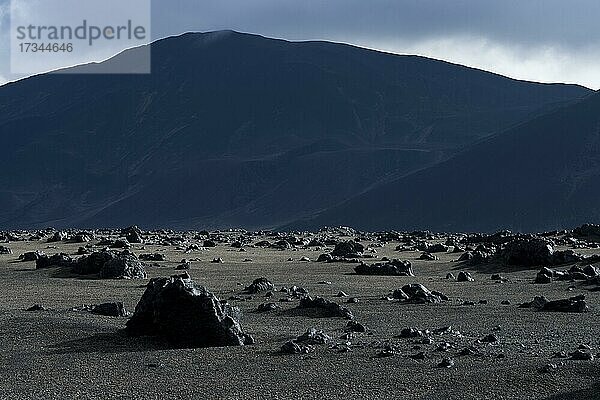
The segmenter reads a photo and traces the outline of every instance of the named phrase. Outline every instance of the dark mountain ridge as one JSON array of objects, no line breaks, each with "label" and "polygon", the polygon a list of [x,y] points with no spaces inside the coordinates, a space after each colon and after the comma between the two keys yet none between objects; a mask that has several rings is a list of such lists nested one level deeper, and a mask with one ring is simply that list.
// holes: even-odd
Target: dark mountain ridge
[{"label": "dark mountain ridge", "polygon": [[[471,147],[449,160],[422,171],[386,184],[328,210],[314,218],[290,225],[295,227],[329,225],[344,223],[364,229],[382,229],[401,226],[407,229],[426,228],[438,231],[493,231],[506,228],[518,231],[538,231],[562,229],[600,220],[600,206],[596,200],[600,194],[600,91],[580,102],[533,119],[514,128]],[[373,210],[386,210],[382,214]]]},{"label": "dark mountain ridge", "polygon": [[[206,228],[244,226],[251,228],[277,226],[318,213],[393,180],[439,163],[475,142],[549,110],[580,100],[592,91],[579,86],[540,84],[520,81],[461,66],[415,56],[399,56],[328,42],[290,42],[228,31],[205,33],[192,33],[160,40],[152,44],[152,75],[43,74],[0,87],[0,137],[4,149],[0,164],[0,228],[56,226],[118,226],[135,223],[150,227]],[[135,62],[135,48],[104,62],[75,68],[96,73],[110,63]]]}]

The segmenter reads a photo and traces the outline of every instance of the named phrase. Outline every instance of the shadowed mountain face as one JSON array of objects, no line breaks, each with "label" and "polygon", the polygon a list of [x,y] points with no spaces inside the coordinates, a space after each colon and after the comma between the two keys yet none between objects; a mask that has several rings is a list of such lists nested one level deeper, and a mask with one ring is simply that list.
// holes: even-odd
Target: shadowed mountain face
[{"label": "shadowed mountain face", "polygon": [[[514,125],[585,97],[591,91],[574,85],[546,85],[517,81],[485,72],[420,57],[391,55],[343,45],[321,42],[294,43],[232,32],[218,32],[203,34],[188,34],[159,41],[152,45],[152,75],[41,75],[0,87],[0,138],[3,148],[0,164],[0,227],[81,226],[118,226],[135,223],[150,227],[201,228],[244,226],[249,228],[278,226],[322,212],[354,197],[379,191],[401,178],[445,160],[476,141],[505,130]],[[382,224],[403,227],[405,220],[380,209]],[[575,176],[566,176],[578,191],[591,171],[577,171]],[[106,62],[113,63],[130,60],[135,48]],[[394,192],[402,197],[420,194],[410,187]],[[103,65],[88,65],[79,69],[101,69]],[[579,135],[574,126],[568,135]],[[510,137],[529,133],[519,130]]]},{"label": "shadowed mountain face", "polygon": [[600,221],[600,101],[600,92],[579,103],[534,119],[496,137],[489,139],[434,167],[381,186],[328,211],[309,221],[298,222],[295,226],[343,223],[366,229],[380,229],[398,226],[409,228],[429,228],[440,231],[489,231],[505,228],[524,231],[561,229],[592,221]]}]

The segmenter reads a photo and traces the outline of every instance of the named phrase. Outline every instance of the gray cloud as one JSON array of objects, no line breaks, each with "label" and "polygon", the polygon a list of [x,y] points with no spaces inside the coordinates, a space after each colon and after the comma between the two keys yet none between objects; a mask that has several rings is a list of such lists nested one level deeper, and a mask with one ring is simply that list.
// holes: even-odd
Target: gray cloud
[{"label": "gray cloud", "polygon": [[[600,31],[597,27],[600,13],[600,1],[595,0],[315,0],[153,0],[153,37],[158,38],[187,31],[207,31],[221,29],[232,29],[294,40],[308,40],[319,39],[346,42],[399,53],[415,53],[490,70],[521,79],[544,81],[576,82],[598,89],[600,85]],[[0,59],[0,74],[9,75]]]},{"label": "gray cloud", "polygon": [[279,0],[180,0],[167,3],[155,0],[155,32],[167,31],[173,28],[172,23],[176,21],[182,28],[197,30],[203,26],[211,29],[226,28],[240,28],[258,32],[267,32],[306,37],[359,37],[372,39],[396,37],[400,35],[406,38],[419,39],[451,34],[476,34],[502,41],[516,41],[525,45],[558,44],[576,47],[599,42],[600,32],[597,28],[597,19],[600,14],[600,3],[596,0],[372,0],[305,0],[301,1]]}]

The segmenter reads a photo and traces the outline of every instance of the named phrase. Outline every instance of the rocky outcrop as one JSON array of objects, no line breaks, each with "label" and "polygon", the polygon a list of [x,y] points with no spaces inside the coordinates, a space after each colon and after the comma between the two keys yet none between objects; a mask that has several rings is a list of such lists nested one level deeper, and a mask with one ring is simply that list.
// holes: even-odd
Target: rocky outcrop
[{"label": "rocky outcrop", "polygon": [[72,270],[74,274],[85,275],[97,274],[99,278],[106,279],[144,279],[147,277],[146,272],[142,264],[134,254],[126,250],[122,252],[108,251],[95,252],[89,255],[82,257],[74,263]]},{"label": "rocky outcrop", "polygon": [[68,255],[64,253],[58,253],[60,254],[55,254],[51,256],[48,256],[44,254],[40,255],[36,261],[36,269],[40,269],[56,267],[71,267],[73,264],[73,259]]},{"label": "rocky outcrop", "polygon": [[373,275],[396,276],[414,276],[411,263],[405,260],[399,260],[395,259],[385,263],[379,263],[371,264],[361,263],[354,268],[356,273],[360,275]]},{"label": "rocky outcrop", "polygon": [[234,346],[252,344],[253,340],[251,336],[243,332],[239,322],[240,313],[238,308],[230,305],[225,301],[221,301],[204,287],[195,284],[187,273],[170,277],[155,278],[150,281],[131,318],[127,323],[126,332],[132,336],[140,336],[145,335],[162,337],[176,347],[193,347]]},{"label": "rocky outcrop", "polygon": [[313,298],[309,296],[301,297],[298,307],[300,309],[317,309],[323,317],[342,317],[348,319],[353,319],[353,315],[350,310],[332,301],[325,299],[321,297],[317,297]]},{"label": "rocky outcrop", "polygon": [[358,242],[352,241],[347,241],[345,242],[341,242],[336,244],[334,249],[331,254],[332,256],[337,257],[353,258],[360,257],[364,250],[364,246]]},{"label": "rocky outcrop", "polygon": [[435,291],[431,291],[422,284],[414,283],[416,284],[407,284],[400,289],[396,289],[393,293],[393,298],[410,303],[418,304],[431,303],[439,303],[442,301],[447,301],[449,298],[442,293]]},{"label": "rocky outcrop", "polygon": [[250,294],[254,294],[262,292],[271,291],[275,290],[274,284],[267,279],[263,277],[254,280],[251,285],[247,286],[244,290],[244,293]]},{"label": "rocky outcrop", "polygon": [[551,242],[545,239],[539,238],[519,238],[507,243],[503,250],[501,252],[501,257],[506,265],[526,266],[547,265],[551,265],[553,261],[552,257],[554,253],[554,248]]},{"label": "rocky outcrop", "polygon": [[534,308],[540,311],[560,312],[579,313],[583,313],[589,311],[584,295],[579,295],[565,299],[550,301],[543,296],[538,296],[533,299],[533,301],[524,303],[520,305],[520,308]]}]

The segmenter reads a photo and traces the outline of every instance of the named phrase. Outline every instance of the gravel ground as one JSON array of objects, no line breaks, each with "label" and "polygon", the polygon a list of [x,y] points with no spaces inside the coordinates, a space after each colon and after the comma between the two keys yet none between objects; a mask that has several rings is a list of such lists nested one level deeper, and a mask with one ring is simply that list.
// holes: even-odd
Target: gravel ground
[{"label": "gravel ground", "polygon": [[[257,344],[241,347],[194,349],[171,349],[155,338],[129,338],[122,333],[127,318],[105,317],[71,309],[76,306],[121,300],[132,312],[144,290],[145,280],[102,280],[77,278],[57,269],[35,270],[34,262],[18,262],[18,255],[26,251],[42,250],[49,254],[62,251],[73,254],[79,245],[60,243],[53,245],[38,241],[8,243],[14,254],[0,256],[0,377],[0,399],[161,399],[165,398],[256,399],[260,398],[345,399],[389,399],[403,395],[415,399],[600,399],[600,362],[553,359],[555,351],[575,351],[580,344],[591,346],[593,355],[600,353],[600,292],[590,292],[580,285],[562,281],[544,285],[531,284],[538,269],[513,271],[499,265],[486,266],[485,271],[470,270],[476,281],[463,283],[445,280],[445,275],[466,267],[456,264],[457,254],[442,254],[439,261],[417,261],[421,252],[395,252],[393,243],[377,249],[378,256],[411,260],[416,277],[382,277],[353,275],[353,264],[287,261],[305,256],[316,259],[323,250],[281,250],[250,248],[244,253],[222,244],[214,248],[185,254],[169,246],[133,246],[136,254],[159,251],[167,255],[167,260],[147,269],[149,277],[172,275],[181,258],[198,258],[189,269],[190,276],[223,299],[237,294],[255,278],[265,276],[278,287],[297,285],[307,288],[312,293],[343,303],[346,299],[333,297],[340,291],[359,298],[361,302],[346,305],[369,332],[356,335],[351,352],[341,352],[326,345],[316,346],[315,352],[307,355],[279,355],[280,345],[313,327],[325,330],[339,344],[347,321],[339,318],[324,318],[294,310],[298,302],[280,303],[282,309],[265,313],[253,312],[266,299],[260,294],[251,299],[230,301],[241,308],[243,329],[254,336]],[[591,311],[584,314],[546,313],[516,307],[538,295],[559,299],[585,293]],[[407,283],[422,283],[430,289],[443,292],[452,300],[441,304],[413,305],[387,301],[383,297]],[[462,335],[436,336],[432,344],[420,344],[418,340],[394,338],[404,328],[434,329],[450,325]],[[459,356],[458,351],[491,332],[499,337],[498,344],[477,344],[479,355]],[[390,357],[376,357],[382,343],[391,343],[399,353]],[[448,355],[456,361],[453,368],[437,368],[437,364]],[[441,342],[451,342],[457,347],[446,352],[434,351]],[[554,373],[541,373],[538,369],[551,362],[559,365]],[[505,283],[496,283],[489,278],[495,271],[510,279]],[[47,309],[31,313],[24,310],[37,302]],[[409,356],[423,351],[426,359],[416,360]],[[215,257],[224,258],[221,264],[209,263]],[[462,305],[464,300],[475,301],[475,306]],[[275,292],[274,301],[284,296]],[[511,305],[499,304],[510,299]]]}]

